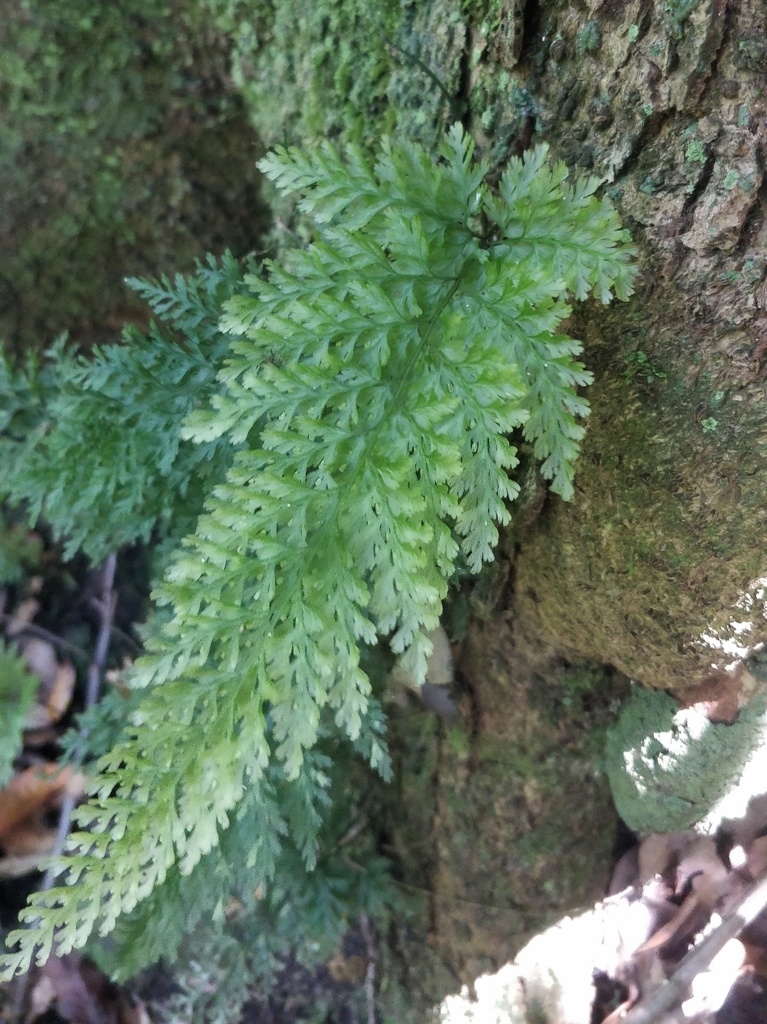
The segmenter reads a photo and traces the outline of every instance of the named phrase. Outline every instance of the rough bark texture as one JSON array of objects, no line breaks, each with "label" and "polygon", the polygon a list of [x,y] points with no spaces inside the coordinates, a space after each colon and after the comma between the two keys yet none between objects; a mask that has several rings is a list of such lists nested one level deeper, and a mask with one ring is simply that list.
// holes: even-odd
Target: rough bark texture
[{"label": "rough bark texture", "polygon": [[[598,4],[585,25],[569,10],[550,25],[553,38],[535,96],[543,133],[568,161],[614,180],[610,190],[639,246],[643,280],[630,306],[582,311],[574,327],[586,344],[586,360],[597,376],[589,395],[593,409],[578,475],[577,498],[569,505],[551,501],[538,522],[520,541],[516,561],[515,613],[539,623],[542,635],[585,656],[607,661],[642,683],[679,694],[734,669],[733,662],[765,639],[764,603],[765,377],[762,363],[767,347],[763,165],[765,134],[764,71],[767,66],[767,9],[764,4],[704,3]],[[591,25],[603,42],[594,53],[579,43]]]},{"label": "rough bark texture", "polygon": [[[764,546],[767,480],[767,264],[764,171],[767,57],[767,3],[730,0],[595,0],[590,4],[504,0],[483,5],[423,4],[414,24],[454,26],[428,50],[429,67],[446,81],[463,81],[463,118],[495,163],[541,139],[575,171],[600,175],[638,246],[642,278],[631,303],[582,307],[573,316],[570,333],[582,339],[595,382],[587,391],[592,410],[571,504],[549,496],[528,472],[527,501],[503,543],[503,560],[468,597],[473,612],[457,663],[467,744],[439,725],[419,734],[421,773],[428,761],[430,784],[403,795],[406,809],[394,838],[407,876],[432,890],[430,943],[463,981],[503,963],[531,933],[575,907],[587,905],[605,884],[617,819],[600,765],[601,735],[616,703],[627,696],[628,678],[691,702],[708,701],[712,717],[730,720],[764,676],[757,648],[766,639],[767,553]],[[412,736],[402,766],[412,779]],[[412,866],[416,832],[420,837],[418,870]]]}]

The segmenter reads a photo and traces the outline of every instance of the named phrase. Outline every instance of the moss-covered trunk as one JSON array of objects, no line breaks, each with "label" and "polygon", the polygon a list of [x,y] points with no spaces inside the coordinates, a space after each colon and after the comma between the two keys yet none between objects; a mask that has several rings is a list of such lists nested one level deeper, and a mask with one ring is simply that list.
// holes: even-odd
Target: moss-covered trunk
[{"label": "moss-covered trunk", "polygon": [[516,567],[515,616],[533,620],[548,641],[610,663],[647,686],[687,694],[708,679],[711,699],[766,634],[762,578],[765,574],[765,353],[767,346],[763,164],[764,154],[767,5],[717,1],[614,4],[608,1],[579,16],[543,4],[529,59],[542,67],[533,94],[540,129],[569,162],[605,177],[639,248],[643,279],[630,306],[581,311],[575,324],[596,377],[589,394],[593,409],[572,505],[550,501],[532,529],[518,537],[512,552]]},{"label": "moss-covered trunk", "polygon": [[[480,144],[496,163],[542,140],[575,171],[591,171],[602,179],[637,244],[642,275],[634,300],[624,305],[582,307],[573,316],[571,333],[582,339],[595,382],[587,391],[592,410],[571,504],[548,494],[528,470],[525,501],[503,543],[500,566],[453,603],[456,618],[466,598],[473,615],[457,652],[465,744],[457,731],[435,726],[431,832],[431,943],[464,981],[504,961],[542,924],[599,896],[607,880],[617,821],[601,762],[602,729],[628,691],[628,678],[692,702],[707,701],[711,717],[730,721],[762,676],[758,647],[767,637],[767,551],[765,545],[767,474],[767,260],[763,171],[766,138],[767,4],[717,0],[595,0],[591,3],[521,0],[462,5],[436,1],[419,6],[416,21],[454,26],[442,48],[410,45],[444,81],[461,81],[459,102],[442,108],[443,122],[458,108]],[[403,823],[397,837],[405,863],[412,839]],[[413,123],[406,103],[397,116],[403,129]]]}]

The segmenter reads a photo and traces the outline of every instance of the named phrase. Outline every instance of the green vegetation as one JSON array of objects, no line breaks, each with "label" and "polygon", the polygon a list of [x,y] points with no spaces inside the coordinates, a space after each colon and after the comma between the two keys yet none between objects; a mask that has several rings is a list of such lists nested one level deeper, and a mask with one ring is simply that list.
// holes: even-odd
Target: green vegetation
[{"label": "green vegetation", "polygon": [[13,773],[13,760],[17,751],[21,745],[21,734],[25,724],[26,714],[34,701],[38,680],[27,671],[23,660],[10,650],[0,641],[0,722],[2,726],[2,743],[0,743],[0,786],[6,785]]},{"label": "green vegetation", "polygon": [[102,4],[99,0],[7,0],[0,23],[0,275],[0,336],[18,352],[40,347],[65,328],[84,343],[116,337],[124,318],[143,315],[140,305],[125,292],[124,276],[192,269],[194,257],[229,246],[244,254],[254,245],[264,220],[257,189],[255,139],[238,96],[227,85],[228,39],[210,27],[207,12],[199,1],[149,4],[141,0]]},{"label": "green vegetation", "polygon": [[[334,829],[331,796],[343,791],[334,767],[354,750],[385,778],[389,771],[382,716],[365,663],[368,649],[382,636],[421,681],[448,584],[459,560],[475,572],[489,559],[518,487],[510,474],[518,460],[508,434],[520,429],[555,492],[568,499],[587,406],[576,390],[591,379],[577,359],[581,345],[557,332],[570,310],[566,297],[627,298],[632,288],[631,247],[610,204],[595,197],[596,178],[568,185],[565,165],[548,166],[544,146],[510,162],[494,194],[458,125],[444,138],[437,164],[415,143],[384,143],[374,169],[357,148],[340,155],[329,144],[308,155],[278,148],[260,167],[316,226],[316,241],[246,274],[243,285],[233,261],[207,262],[192,279],[138,286],[157,316],[185,338],[181,348],[158,328],[129,331],[125,348],[105,347],[84,363],[57,349],[53,367],[33,362],[21,372],[4,369],[15,414],[4,433],[2,458],[14,501],[29,498],[32,519],[42,510],[58,534],[96,557],[163,522],[173,539],[206,501],[193,533],[178,547],[155,596],[160,609],[149,629],[148,654],[135,665],[130,683],[142,696],[120,741],[102,756],[75,833],[58,868],[65,884],[36,895],[23,915],[29,926],[12,934],[5,973],[23,970],[56,942],[60,953],[86,942],[94,928],[107,935],[126,913],[140,915],[119,926],[126,941],[139,935],[143,960],[179,941],[186,908],[217,912],[231,892],[278,891],[290,864],[316,867],[323,859],[322,829]],[[80,453],[78,472],[91,488],[84,503],[70,478],[49,473],[76,448]],[[381,890],[360,880],[357,900]],[[227,357],[222,332],[233,340]]]},{"label": "green vegetation", "polygon": [[[244,288],[241,268],[229,254],[219,262],[211,258],[198,266],[195,277],[151,284],[131,282],[169,329],[185,333],[187,341],[181,348],[168,328],[163,333],[154,323],[146,335],[131,326],[124,331],[122,346],[94,347],[88,359],[71,354],[63,338],[40,358],[32,355],[18,370],[0,361],[5,403],[4,443],[0,447],[3,494],[14,503],[27,502],[32,522],[42,515],[57,537],[65,538],[65,558],[81,550],[98,563],[111,551],[139,539],[147,541],[156,525],[181,533],[191,528],[202,506],[202,495],[221,479],[232,458],[230,446],[215,442],[195,446],[179,437],[186,415],[211,395],[230,340],[218,330],[223,301]],[[90,453],[89,473],[83,474],[84,453]]]},{"label": "green vegetation", "polygon": [[666,0],[665,9],[667,13],[671,33],[673,38],[678,40],[682,38],[684,34],[684,23],[697,7],[700,0]]},{"label": "green vegetation", "polygon": [[28,573],[32,570],[39,560],[42,546],[40,538],[18,523],[0,521],[0,586],[18,582]]},{"label": "green vegetation", "polygon": [[627,354],[625,359],[626,367],[623,373],[624,378],[630,380],[640,379],[649,384],[658,379],[667,379],[667,373],[656,365],[643,350],[638,349]]},{"label": "green vegetation", "polygon": [[600,50],[602,43],[602,27],[599,21],[595,20],[590,20],[578,34],[576,41],[576,54],[581,55],[588,53],[593,55]]},{"label": "green vegetation", "polygon": [[685,156],[686,161],[691,163],[696,162],[705,163],[707,158],[703,143],[699,140],[693,140],[686,145]]},{"label": "green vegetation", "polygon": [[231,59],[232,77],[245,100],[251,118],[261,140],[268,146],[286,142],[316,143],[325,138],[351,139],[373,148],[382,132],[393,128],[393,118],[387,92],[391,72],[396,63],[396,51],[387,39],[397,34],[401,6],[391,0],[373,5],[362,0],[321,0],[308,8],[298,0],[202,0],[214,24],[233,44]]}]

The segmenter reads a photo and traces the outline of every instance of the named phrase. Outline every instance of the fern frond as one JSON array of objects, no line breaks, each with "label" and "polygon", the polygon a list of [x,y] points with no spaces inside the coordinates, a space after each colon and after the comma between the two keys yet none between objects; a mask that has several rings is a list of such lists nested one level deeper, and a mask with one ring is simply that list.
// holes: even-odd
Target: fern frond
[{"label": "fern frond", "polygon": [[[595,198],[593,180],[568,187],[564,167],[547,168],[543,148],[510,165],[496,198],[489,194],[469,140],[458,125],[447,134],[437,165],[416,145],[385,143],[374,169],[354,150],[344,159],[328,146],[313,157],[279,149],[261,167],[284,191],[297,192],[319,226],[316,242],[247,277],[251,294],[236,294],[226,304],[222,325],[234,338],[208,408],[189,412],[181,436],[197,455],[212,444],[238,449],[224,478],[217,480],[193,534],[183,542],[154,597],[170,614],[133,673],[133,685],[150,687],[123,741],[102,762],[79,822],[91,827],[70,837],[65,885],[34,897],[25,915],[35,928],[12,935],[21,948],[5,959],[6,971],[20,969],[58,943],[61,952],[82,943],[96,924],[103,934],[176,869],[187,874],[212,850],[240,800],[266,803],[276,772],[296,810],[283,823],[311,861],[325,771],[312,752],[329,712],[337,732],[364,746],[385,771],[385,752],[369,719],[371,687],[360,653],[383,636],[417,681],[424,679],[430,641],[460,551],[475,571],[490,558],[518,486],[511,477],[517,453],[508,435],[520,426],[534,445],[553,488],[567,498],[587,405],[576,390],[591,379],[577,360],[581,345],[558,334],[569,294],[628,295],[632,277],[630,253],[610,205]],[[193,323],[194,287],[162,285],[146,296],[180,325]],[[183,372],[175,416],[194,405]],[[273,819],[259,841],[278,842],[280,825]],[[498,227],[494,240],[479,231],[483,213]]]},{"label": "fern frond", "polygon": [[195,274],[185,276],[177,274],[172,282],[166,277],[153,281],[137,278],[128,278],[125,283],[146,301],[159,320],[180,331],[185,335],[186,347],[199,352],[202,344],[220,340],[219,322],[222,302],[241,289],[243,274],[239,263],[228,250],[219,260],[209,254],[204,261],[197,261]]},{"label": "fern frond", "polygon": [[312,215],[317,223],[328,222],[340,214],[344,214],[345,222],[351,230],[362,227],[385,208],[386,201],[361,150],[353,146],[347,148],[344,159],[329,143],[325,143],[315,152],[307,155],[295,147],[286,148],[279,146],[259,163],[260,169],[284,195],[300,194],[299,210]]},{"label": "fern frond", "polygon": [[[190,281],[179,276],[174,285],[133,282],[162,318],[187,333],[184,347],[152,325],[147,335],[127,327],[122,344],[93,349],[88,359],[67,354],[60,346],[50,353],[56,376],[55,392],[50,386],[36,426],[17,439],[0,486],[0,492],[12,502],[26,502],[32,522],[43,516],[57,537],[65,539],[65,558],[82,549],[96,562],[123,544],[148,537],[158,520],[170,521],[180,505],[194,506],[194,490],[206,489],[222,477],[231,459],[230,444],[189,445],[180,438],[180,427],[189,412],[209,398],[230,340],[218,330],[222,299],[241,283],[241,274],[230,256],[219,264],[209,260]],[[6,420],[13,408],[6,398]]]},{"label": "fern frond", "polygon": [[0,586],[17,582],[30,573],[39,563],[42,552],[42,540],[21,524],[12,524],[4,521],[5,517],[0,512]]},{"label": "fern frond", "polygon": [[499,199],[488,198],[484,206],[489,217],[502,231],[510,255],[515,262],[525,260],[547,273],[554,272],[561,276],[567,290],[579,301],[585,299],[592,290],[603,304],[609,302],[613,293],[623,301],[633,293],[634,268],[631,260],[637,254],[608,199],[598,200],[594,194],[600,183],[598,178],[579,179],[573,187],[567,183],[568,171],[563,162],[547,166],[548,146],[542,143],[521,158],[512,158],[501,179]]}]

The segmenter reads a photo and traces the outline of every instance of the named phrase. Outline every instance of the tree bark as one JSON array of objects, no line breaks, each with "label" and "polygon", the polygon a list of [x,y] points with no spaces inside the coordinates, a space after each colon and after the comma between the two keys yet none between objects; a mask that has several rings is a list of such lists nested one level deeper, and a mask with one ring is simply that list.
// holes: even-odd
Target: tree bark
[{"label": "tree bark", "polygon": [[[470,742],[465,750],[436,735],[429,885],[433,888],[431,941],[463,981],[501,965],[534,930],[605,892],[617,819],[597,753],[610,706],[628,694],[628,680],[669,691],[686,703],[705,702],[712,719],[729,720],[767,676],[758,651],[767,638],[767,506],[767,238],[765,190],[767,3],[726,0],[603,0],[568,4],[553,0],[504,0],[471,9],[438,0],[418,7],[409,38],[422,26],[454,26],[430,37],[428,59],[443,81],[463,83],[463,119],[496,166],[541,140],[574,174],[597,174],[633,236],[642,274],[633,300],[604,307],[590,301],[571,316],[570,333],[585,343],[584,361],[596,378],[586,393],[592,407],[571,503],[546,494],[532,467],[525,473],[525,498],[502,544],[499,565],[482,577],[468,598],[472,616],[456,662]],[[406,69],[398,70],[394,91],[407,115]],[[403,826],[396,835],[404,856],[412,837]],[[412,747],[402,769],[412,770]]]},{"label": "tree bark", "polygon": [[766,135],[764,77],[767,66],[767,4],[716,0],[618,3],[597,1],[589,11],[557,10],[557,4],[541,4],[523,59],[542,68],[534,89],[536,128],[574,169],[590,169],[611,183],[608,189],[638,245],[642,278],[634,301],[605,310],[594,306],[576,312],[573,329],[585,341],[585,360],[596,374],[589,395],[593,410],[578,470],[576,497],[570,505],[551,499],[533,529],[515,537],[515,618],[531,620],[550,642],[613,665],[641,683],[695,699],[694,693],[727,700],[723,718],[754,682],[741,665],[765,639],[765,532],[767,300],[763,168]]}]

